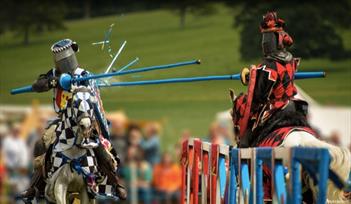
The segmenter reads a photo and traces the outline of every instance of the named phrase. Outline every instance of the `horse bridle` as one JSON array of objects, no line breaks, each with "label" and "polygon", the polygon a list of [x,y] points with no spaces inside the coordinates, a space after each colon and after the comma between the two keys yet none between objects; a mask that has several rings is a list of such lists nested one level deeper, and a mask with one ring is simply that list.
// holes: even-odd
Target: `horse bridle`
[{"label": "horse bridle", "polygon": [[[72,114],[75,118],[77,122],[77,126],[79,122],[80,121],[85,118],[89,118],[91,121],[91,126],[88,131],[89,133],[92,132],[92,131],[94,127],[95,118],[92,116],[87,112],[84,113],[79,116],[77,116],[74,110],[74,106],[73,108],[75,102],[74,101],[74,96],[79,92],[88,92],[90,95],[92,91],[90,88],[86,87],[74,87],[72,93],[72,99],[71,108]],[[91,95],[90,96],[91,98]],[[92,110],[93,112],[93,109]]]}]

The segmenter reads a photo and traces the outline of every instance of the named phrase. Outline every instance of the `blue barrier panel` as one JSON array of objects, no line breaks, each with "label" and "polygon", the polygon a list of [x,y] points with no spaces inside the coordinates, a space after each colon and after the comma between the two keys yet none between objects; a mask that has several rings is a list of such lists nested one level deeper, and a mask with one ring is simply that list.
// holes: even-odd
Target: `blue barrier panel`
[{"label": "blue barrier panel", "polygon": [[264,202],[264,197],[263,178],[263,165],[265,165],[269,168],[271,168],[272,152],[272,148],[262,147],[264,148],[257,148],[256,151],[256,176],[256,204],[263,204]]},{"label": "blue barrier panel", "polygon": [[292,204],[300,204],[302,201],[301,189],[300,168],[301,164],[303,167],[312,178],[316,182],[318,183],[318,188],[317,203],[322,204],[326,203],[327,185],[329,170],[330,157],[329,153],[327,149],[315,148],[308,148],[296,147],[292,149],[291,155],[292,177],[292,190],[290,199]]},{"label": "blue barrier panel", "polygon": [[251,188],[251,184],[250,180],[249,169],[248,165],[249,165],[247,161],[241,161],[240,166],[241,183],[243,198],[245,203],[252,203],[250,202],[250,198],[251,192],[250,194]]},{"label": "blue barrier panel", "polygon": [[[200,175],[205,176],[201,181],[201,196],[205,196],[198,200],[202,203],[218,204],[223,202],[227,204],[245,203],[264,204],[264,169],[267,168],[271,171],[272,177],[272,194],[273,203],[296,204],[302,203],[302,192],[301,169],[308,173],[310,177],[318,187],[318,191],[316,203],[326,203],[327,189],[327,182],[329,177],[339,188],[345,188],[345,185],[336,174],[329,169],[330,157],[328,150],[321,148],[304,148],[300,147],[288,148],[272,148],[268,147],[260,148],[247,148],[241,149],[207,143],[202,143],[202,164],[207,164],[198,169]],[[187,183],[187,188],[189,191],[189,187],[194,185],[190,183],[194,180],[190,178]],[[290,174],[289,180],[286,180],[286,173]],[[207,182],[209,178],[211,176],[211,182]],[[203,193],[210,189],[210,193]],[[194,169],[188,169],[189,173]],[[225,165],[229,163],[229,168]],[[211,163],[208,159],[211,158]],[[286,167],[287,163],[289,168]]]},{"label": "blue barrier panel", "polygon": [[230,152],[230,161],[229,168],[230,172],[229,189],[229,194],[228,192],[229,198],[229,204],[236,204],[237,190],[237,181],[238,171],[237,166],[238,168],[239,153],[239,149],[235,148],[232,148]]},{"label": "blue barrier panel", "polygon": [[220,193],[221,199],[224,199],[226,184],[227,177],[226,176],[226,166],[225,155],[219,155],[218,164],[219,173],[220,187]]},{"label": "blue barrier panel", "polygon": [[284,167],[282,161],[275,161],[274,166],[274,170],[273,177],[274,183],[275,193],[277,197],[278,201],[279,204],[283,204],[287,202],[287,195],[286,188],[284,171]]}]

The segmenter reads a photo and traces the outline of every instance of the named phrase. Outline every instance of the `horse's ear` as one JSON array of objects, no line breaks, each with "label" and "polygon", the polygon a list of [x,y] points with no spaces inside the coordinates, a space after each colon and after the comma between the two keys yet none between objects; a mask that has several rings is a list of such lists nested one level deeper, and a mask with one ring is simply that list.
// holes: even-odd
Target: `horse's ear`
[{"label": "horse's ear", "polygon": [[235,93],[233,89],[229,89],[231,100],[233,102],[234,104],[234,102],[236,98],[236,97]]}]

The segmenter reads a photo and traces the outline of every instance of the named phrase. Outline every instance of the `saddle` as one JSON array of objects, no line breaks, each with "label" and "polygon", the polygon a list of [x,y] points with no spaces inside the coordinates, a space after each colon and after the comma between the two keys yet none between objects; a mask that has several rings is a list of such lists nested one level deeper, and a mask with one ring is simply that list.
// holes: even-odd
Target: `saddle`
[{"label": "saddle", "polygon": [[268,120],[263,123],[259,125],[253,130],[247,131],[246,135],[240,142],[240,147],[248,147],[257,146],[271,133],[276,130],[281,128],[288,127],[301,127],[310,128],[310,125],[307,120],[308,108],[308,103],[302,100],[290,100],[288,104],[282,109],[276,111],[272,115]]}]

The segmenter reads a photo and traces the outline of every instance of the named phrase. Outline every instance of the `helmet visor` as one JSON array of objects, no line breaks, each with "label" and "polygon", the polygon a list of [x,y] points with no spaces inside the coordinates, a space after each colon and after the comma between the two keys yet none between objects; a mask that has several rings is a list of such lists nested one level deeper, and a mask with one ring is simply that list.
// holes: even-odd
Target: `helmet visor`
[{"label": "helmet visor", "polygon": [[57,61],[55,60],[55,68],[61,73],[73,73],[74,71],[78,66],[78,63],[75,55],[74,53],[70,55]]}]

